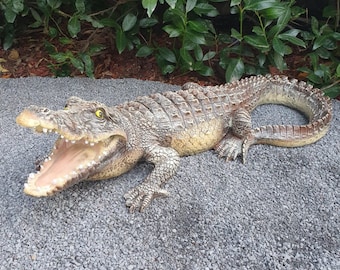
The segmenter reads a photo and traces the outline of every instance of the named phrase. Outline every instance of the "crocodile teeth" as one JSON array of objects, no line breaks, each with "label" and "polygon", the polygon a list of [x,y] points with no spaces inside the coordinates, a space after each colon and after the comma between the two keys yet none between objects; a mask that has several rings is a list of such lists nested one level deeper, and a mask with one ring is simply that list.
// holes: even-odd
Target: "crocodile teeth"
[{"label": "crocodile teeth", "polygon": [[74,140],[72,140],[71,143],[73,144],[77,141]]},{"label": "crocodile teeth", "polygon": [[34,178],[36,174],[34,173],[30,173],[28,177],[29,179],[33,179]]},{"label": "crocodile teeth", "polygon": [[63,186],[65,184],[66,180],[67,179],[60,178],[56,178],[52,180],[52,184],[56,186],[60,185],[58,186]]},{"label": "crocodile teeth", "polygon": [[47,134],[48,130],[47,128],[43,128],[42,130],[45,134],[46,132]]},{"label": "crocodile teeth", "polygon": [[35,188],[39,191],[37,192],[46,192],[50,190],[51,190],[52,186],[51,188],[51,185],[47,185],[49,186],[39,186]]},{"label": "crocodile teeth", "polygon": [[65,137],[63,135],[59,135],[61,136],[59,137],[63,139]]},{"label": "crocodile teeth", "polygon": [[96,144],[92,142],[91,141],[90,146],[94,146]]},{"label": "crocodile teeth", "polygon": [[89,144],[89,141],[85,140],[85,144]]}]

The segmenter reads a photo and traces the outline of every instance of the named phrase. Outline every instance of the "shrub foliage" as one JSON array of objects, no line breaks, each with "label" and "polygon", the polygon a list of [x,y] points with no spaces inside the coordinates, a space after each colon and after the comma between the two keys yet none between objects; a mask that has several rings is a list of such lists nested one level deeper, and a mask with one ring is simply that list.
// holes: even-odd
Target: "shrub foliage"
[{"label": "shrub foliage", "polygon": [[[294,52],[304,52],[306,66],[300,68],[300,72],[304,72],[311,83],[319,87],[324,87],[327,94],[333,97],[339,95],[340,66],[338,44],[340,39],[339,24],[339,0],[329,1],[338,5],[325,7],[323,14],[324,18],[306,17],[306,9],[298,6],[294,0],[144,0],[93,1],[89,0],[38,0],[34,1],[12,0],[2,0],[0,4],[0,37],[3,48],[7,49],[12,46],[16,36],[29,28],[35,28],[63,44],[72,43],[81,37],[83,27],[95,29],[111,28],[115,35],[115,46],[118,52],[135,49],[137,57],[147,57],[153,53],[163,74],[171,73],[178,69],[183,72],[194,71],[205,76],[212,76],[217,69],[223,70],[226,81],[238,79],[245,75],[267,73],[270,66],[274,67],[281,71],[288,68],[284,57]],[[57,76],[68,75],[67,68],[71,65],[93,78],[93,68],[92,56],[104,48],[103,44],[89,44],[84,50],[77,52],[58,52],[50,42],[45,41],[45,47],[56,64],[51,67]],[[153,39],[154,33],[167,36],[172,41],[170,46],[159,44]]]}]

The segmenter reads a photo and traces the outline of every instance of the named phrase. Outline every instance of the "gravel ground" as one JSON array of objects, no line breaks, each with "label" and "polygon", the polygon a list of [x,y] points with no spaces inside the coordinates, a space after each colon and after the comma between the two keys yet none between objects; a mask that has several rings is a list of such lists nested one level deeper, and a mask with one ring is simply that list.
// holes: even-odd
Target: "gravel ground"
[{"label": "gravel ground", "polygon": [[[251,147],[245,166],[239,160],[226,163],[211,151],[199,155],[182,158],[180,167],[176,175],[166,186],[170,197],[155,200],[144,213],[129,214],[125,206],[123,194],[142,180],[151,169],[150,165],[142,163],[128,173],[113,180],[81,183],[52,197],[38,199],[24,195],[22,191],[27,175],[34,170],[34,164],[37,159],[47,154],[54,140],[54,136],[38,135],[15,124],[15,118],[22,109],[31,104],[42,105],[54,109],[63,107],[68,96],[75,95],[87,99],[94,99],[113,105],[153,92],[178,89],[178,87],[165,84],[131,79],[115,80],[101,80],[61,78],[0,79],[0,130],[1,134],[0,193],[0,269],[258,269],[340,269],[340,136],[340,102],[334,101],[334,117],[330,131],[323,139],[312,145],[292,149],[261,145]],[[304,118],[299,114],[282,106],[267,106],[260,108],[253,113],[254,125],[269,123],[304,123]]]}]

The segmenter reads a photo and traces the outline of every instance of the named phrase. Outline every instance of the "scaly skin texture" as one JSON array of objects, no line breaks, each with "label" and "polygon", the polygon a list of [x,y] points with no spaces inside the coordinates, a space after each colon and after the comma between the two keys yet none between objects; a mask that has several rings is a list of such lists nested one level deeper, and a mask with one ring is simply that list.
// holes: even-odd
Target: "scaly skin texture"
[{"label": "scaly skin texture", "polygon": [[[169,194],[161,186],[175,174],[180,160],[180,156],[191,155],[211,149],[215,149],[219,156],[231,161],[241,154],[244,162],[249,148],[253,144],[268,144],[287,147],[301,146],[315,142],[325,135],[330,125],[332,114],[331,102],[321,91],[301,82],[277,76],[254,76],[237,82],[211,87],[202,87],[193,83],[186,83],[180,91],[160,93],[139,97],[134,101],[111,107],[95,101],[85,101],[76,97],[70,97],[64,110],[53,111],[46,108],[31,106],[24,110],[16,119],[18,124],[33,129],[38,132],[55,132],[60,135],[50,154],[41,165],[40,171],[29,175],[24,192],[33,196],[47,196],[83,180],[98,180],[111,178],[127,172],[142,158],[154,164],[154,168],[142,183],[125,194],[126,203],[132,213],[137,209],[143,211],[156,196],[163,196]],[[308,117],[310,123],[303,125],[271,125],[255,128],[251,127],[251,112],[256,106],[267,103],[282,104],[300,110]]]}]

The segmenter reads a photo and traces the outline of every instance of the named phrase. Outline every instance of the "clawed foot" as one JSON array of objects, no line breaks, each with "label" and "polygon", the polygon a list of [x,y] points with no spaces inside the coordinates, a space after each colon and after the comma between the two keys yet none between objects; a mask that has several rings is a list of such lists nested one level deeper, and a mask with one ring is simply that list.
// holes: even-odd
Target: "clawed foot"
[{"label": "clawed foot", "polygon": [[129,191],[123,196],[126,200],[126,204],[129,208],[130,213],[132,213],[137,209],[139,208],[140,212],[144,211],[146,207],[148,207],[153,199],[157,197],[164,196],[168,196],[169,194],[165,189],[161,189],[159,186],[146,183],[142,183]]},{"label": "clawed foot", "polygon": [[244,139],[242,139],[231,134],[229,134],[215,146],[215,149],[218,153],[219,157],[225,157],[227,162],[228,161],[234,160],[240,155],[242,155],[242,159],[244,164],[245,162],[249,147],[254,143],[254,137],[251,133]]}]

